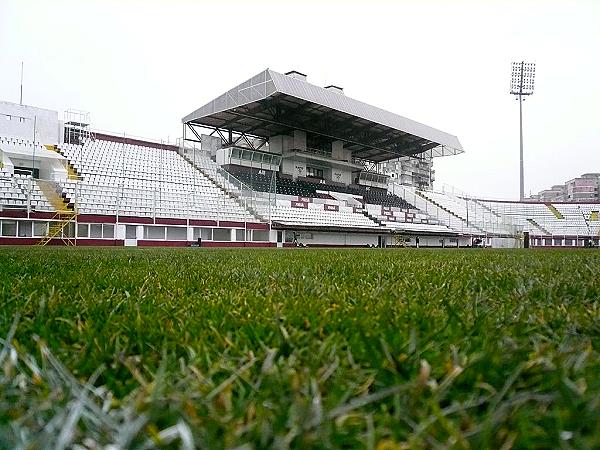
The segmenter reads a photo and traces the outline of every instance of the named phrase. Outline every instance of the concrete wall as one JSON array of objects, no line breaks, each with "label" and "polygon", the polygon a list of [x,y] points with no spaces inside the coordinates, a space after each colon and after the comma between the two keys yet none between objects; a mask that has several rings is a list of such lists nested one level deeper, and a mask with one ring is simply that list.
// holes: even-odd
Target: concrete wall
[{"label": "concrete wall", "polygon": [[331,180],[337,182],[348,184],[352,184],[352,170],[338,167],[333,167],[331,170]]},{"label": "concrete wall", "polygon": [[[290,136],[284,135],[277,135],[279,136],[274,136],[269,139],[269,152],[281,155],[289,151],[293,147],[294,143],[294,138]],[[305,142],[305,136],[304,139]]]},{"label": "concrete wall", "polygon": [[302,177],[306,177],[306,163],[303,161],[299,161],[288,158],[282,160],[282,173],[292,175],[295,180],[298,176]]},{"label": "concrete wall", "polygon": [[351,151],[344,148],[344,143],[341,141],[332,141],[332,158],[338,160],[350,162],[351,158]]},{"label": "concrete wall", "polygon": [[[64,164],[65,160],[53,158],[42,158],[35,156],[35,168],[39,170],[39,178],[44,180],[63,181],[67,179],[68,173]],[[22,156],[15,156],[8,153],[8,156],[12,162],[12,165],[16,165],[18,167],[32,167],[32,159]],[[11,172],[15,168],[11,167]]]},{"label": "concrete wall", "polygon": [[301,151],[305,151],[307,147],[306,142],[306,132],[297,130],[294,130],[293,135],[293,148]]},{"label": "concrete wall", "polygon": [[34,141],[34,120],[36,134],[35,141],[45,144],[58,145],[62,140],[60,134],[61,125],[58,118],[58,112],[46,109],[39,108],[7,102],[0,102],[0,135],[18,138],[30,141]]},{"label": "concrete wall", "polygon": [[221,138],[217,136],[211,136],[203,134],[201,137],[201,150],[206,152],[213,156],[217,153],[217,150],[221,148]]}]

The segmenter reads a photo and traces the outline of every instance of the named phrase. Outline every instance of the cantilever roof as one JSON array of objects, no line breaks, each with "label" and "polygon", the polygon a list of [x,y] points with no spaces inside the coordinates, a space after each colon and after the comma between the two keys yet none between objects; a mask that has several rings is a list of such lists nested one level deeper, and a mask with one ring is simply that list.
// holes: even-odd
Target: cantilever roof
[{"label": "cantilever roof", "polygon": [[462,153],[463,149],[457,137],[401,116],[354,99],[336,91],[317,86],[302,80],[267,69],[184,117],[183,122],[214,128],[230,129],[234,131],[265,137],[289,133],[295,129],[303,130],[314,136],[344,141],[355,157],[378,162],[403,156],[419,155],[428,152],[429,156],[442,156]]}]

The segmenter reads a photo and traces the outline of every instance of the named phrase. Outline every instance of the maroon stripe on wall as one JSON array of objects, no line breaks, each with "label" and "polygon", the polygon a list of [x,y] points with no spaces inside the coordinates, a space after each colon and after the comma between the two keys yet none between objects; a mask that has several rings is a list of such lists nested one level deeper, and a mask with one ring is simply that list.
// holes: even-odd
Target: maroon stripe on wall
[{"label": "maroon stripe on wall", "polygon": [[0,245],[33,245],[37,243],[37,242],[41,240],[41,238],[27,238],[7,237],[0,237]]},{"label": "maroon stripe on wall", "polygon": [[310,248],[335,248],[339,247],[350,248],[367,248],[367,244],[305,244]]},{"label": "maroon stripe on wall", "polygon": [[[96,239],[80,239],[76,241],[76,246],[124,246],[124,240]],[[29,238],[7,237],[0,237],[0,245],[34,245],[42,239],[40,238]],[[46,245],[61,246],[67,245],[60,239],[53,239]]]},{"label": "maroon stripe on wall", "polygon": [[77,242],[77,246],[124,246],[124,240],[115,240],[95,239],[78,239]]},{"label": "maroon stripe on wall", "polygon": [[184,241],[164,241],[142,240],[138,240],[136,244],[140,247],[185,247],[189,246],[192,242]]},{"label": "maroon stripe on wall", "polygon": [[206,220],[190,219],[190,226],[207,226],[216,227],[218,222],[210,220]]},{"label": "maroon stripe on wall", "polygon": [[10,210],[6,210],[4,211],[0,211],[0,217],[19,218],[27,218],[27,212],[25,211]]},{"label": "maroon stripe on wall", "polygon": [[54,218],[55,214],[56,213],[40,212],[33,212],[31,213],[30,214],[30,218],[35,219],[50,219]]},{"label": "maroon stripe on wall", "polygon": [[116,216],[100,215],[92,215],[82,214],[77,216],[77,221],[80,223],[116,223]]},{"label": "maroon stripe on wall", "polygon": [[156,218],[155,222],[156,224],[171,225],[187,225],[187,221],[186,219],[166,218]]},{"label": "maroon stripe on wall", "polygon": [[[119,218],[119,222],[125,224],[129,223],[134,224],[152,224],[153,222],[152,218],[147,217],[127,216],[120,216]],[[81,222],[81,218],[79,221]]]},{"label": "maroon stripe on wall", "polygon": [[202,247],[249,247],[253,248],[260,247],[275,247],[277,243],[263,242],[213,242],[215,241],[210,242],[202,241]]},{"label": "maroon stripe on wall", "polygon": [[240,228],[245,228],[245,226],[244,222],[226,221],[220,221],[219,223],[219,227],[223,227]]},{"label": "maroon stripe on wall", "polygon": [[[275,247],[276,243],[262,242],[214,242],[202,241],[202,247],[247,247],[251,248],[262,247]],[[164,241],[142,240],[138,240],[137,243],[139,247],[186,247],[191,246],[191,244],[196,242],[182,241]]]},{"label": "maroon stripe on wall", "polygon": [[269,230],[269,225],[265,223],[252,223],[250,222],[245,224],[247,229],[264,230]]}]

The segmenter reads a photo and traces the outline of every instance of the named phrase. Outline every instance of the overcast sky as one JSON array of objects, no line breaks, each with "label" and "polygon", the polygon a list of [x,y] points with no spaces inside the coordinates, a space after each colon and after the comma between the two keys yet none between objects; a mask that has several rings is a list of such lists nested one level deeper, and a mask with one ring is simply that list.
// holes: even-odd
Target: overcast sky
[{"label": "overcast sky", "polygon": [[600,172],[600,1],[337,1],[126,1],[58,1],[0,0],[0,100],[19,102],[20,61],[25,61],[24,103],[62,111],[72,108],[90,111],[94,128],[171,141],[182,134],[180,118],[267,67],[282,72],[297,70],[307,74],[309,82],[322,86],[332,84],[343,86],[349,96],[418,121],[458,136],[466,152],[461,155],[435,159],[437,184],[446,183],[482,197],[511,198],[518,197],[518,103],[509,94],[511,61],[524,60],[537,63],[535,94],[524,103],[526,193],[535,192],[587,172]]}]

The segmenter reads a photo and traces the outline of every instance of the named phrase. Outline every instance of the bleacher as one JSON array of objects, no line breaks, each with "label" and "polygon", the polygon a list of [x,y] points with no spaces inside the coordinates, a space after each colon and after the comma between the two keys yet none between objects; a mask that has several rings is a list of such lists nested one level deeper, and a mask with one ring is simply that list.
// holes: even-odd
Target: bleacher
[{"label": "bleacher", "polygon": [[371,230],[380,228],[379,224],[360,212],[355,212],[353,207],[348,206],[343,202],[332,199],[302,197],[285,195],[282,194],[278,196],[275,208],[270,212],[272,221],[281,225],[305,227],[330,228],[340,228],[367,229]]},{"label": "bleacher", "polygon": [[498,214],[506,216],[523,227],[523,230],[535,235],[578,236],[586,236],[591,235],[597,237],[600,231],[600,222],[593,220],[595,216],[592,212],[600,210],[600,203],[554,203],[550,204],[538,202],[510,202],[483,200],[478,201],[487,206]]},{"label": "bleacher", "polygon": [[[256,190],[267,192],[276,189],[278,196],[276,208],[271,213],[272,220],[287,225],[326,227],[344,227],[378,229],[410,229],[420,232],[452,232],[449,228],[443,225],[439,228],[439,222],[420,211],[399,196],[390,193],[385,189],[356,185],[349,185],[311,178],[300,177],[295,180],[290,176],[272,172],[267,170],[258,170],[234,165],[226,167],[228,171]],[[332,209],[325,210],[323,204]]]},{"label": "bleacher", "polygon": [[[75,206],[80,214],[120,215],[131,216],[203,219],[245,222],[254,222],[258,220],[219,185],[173,150],[97,139],[87,141],[82,145],[63,144],[59,148],[82,177],[81,181],[69,180],[61,183],[63,195]],[[208,166],[207,171],[213,170]]]},{"label": "bleacher", "polygon": [[40,189],[36,181],[30,176],[22,174],[11,174],[4,171],[0,173],[0,210],[27,210],[44,212],[54,210]]},{"label": "bleacher", "polygon": [[[417,191],[406,186],[401,197],[383,189],[300,177],[296,179],[268,171],[251,170],[237,166],[229,166],[227,172],[206,155],[196,156],[193,164],[174,150],[155,146],[97,139],[87,141],[82,145],[61,144],[58,149],[80,176],[80,180],[68,179],[58,182],[38,180],[15,169],[0,168],[0,209],[49,212],[59,209],[48,186],[55,188],[69,206],[81,214],[198,219],[240,222],[254,222],[270,220],[277,226],[304,229],[391,230],[404,232],[449,234],[458,232],[471,234],[514,235],[515,230],[527,231],[533,236],[580,236],[597,238],[600,232],[600,203],[555,203],[500,201],[484,200],[447,192]],[[45,147],[23,140],[3,138],[3,147],[22,152],[29,150],[49,151]],[[256,191],[253,195],[270,199],[259,207],[246,203],[240,194],[249,187]],[[269,194],[275,188],[278,198],[274,202]]]},{"label": "bleacher", "polygon": [[2,175],[0,178],[0,204],[3,209],[27,209],[27,195],[22,190],[20,186],[17,182],[17,178],[10,175]]},{"label": "bleacher", "polygon": [[469,196],[463,193],[457,194],[447,192],[419,191],[404,186],[401,191],[416,203],[421,210],[438,219],[440,224],[446,225],[455,230],[477,234],[485,233],[489,235],[515,235],[521,231],[528,232],[533,236],[574,236],[598,238],[600,231],[599,211],[600,203],[559,203],[525,202],[480,199]]},{"label": "bleacher", "polygon": [[304,197],[319,197],[319,192],[337,192],[362,197],[363,201],[367,203],[398,207],[407,209],[412,206],[403,199],[390,193],[385,189],[354,184],[350,185],[312,178],[300,177],[296,180],[286,175],[275,174],[275,178],[273,182],[273,173],[265,170],[261,171],[244,167],[231,165],[226,169],[238,178],[257,190],[266,192],[272,189],[275,183],[277,194]]},{"label": "bleacher", "polygon": [[[374,218],[387,228],[394,229],[418,230],[420,231],[437,229],[430,227],[440,225],[438,220],[419,210],[411,206],[407,208],[392,206],[386,206],[379,204],[365,204],[365,208],[370,217]],[[441,225],[443,230],[447,232],[452,231],[448,226]]]}]

